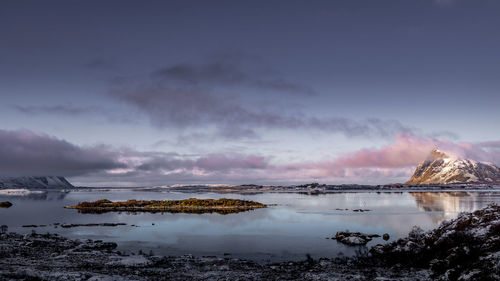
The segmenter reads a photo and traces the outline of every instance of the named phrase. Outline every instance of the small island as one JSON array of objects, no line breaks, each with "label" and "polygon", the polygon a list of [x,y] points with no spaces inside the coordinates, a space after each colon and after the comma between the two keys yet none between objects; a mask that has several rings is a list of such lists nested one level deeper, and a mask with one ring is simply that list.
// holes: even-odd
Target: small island
[{"label": "small island", "polygon": [[0,208],[8,208],[12,206],[13,204],[11,202],[7,201],[2,201],[4,202],[0,202]]},{"label": "small island", "polygon": [[136,200],[118,201],[114,202],[106,199],[102,199],[94,202],[82,202],[73,206],[65,206],[65,208],[76,209],[81,213],[92,213],[121,212],[149,212],[153,213],[158,212],[181,213],[197,213],[195,214],[210,213],[227,214],[253,210],[259,208],[266,208],[267,206],[261,203],[247,200],[220,198],[222,199],[201,199],[192,198],[181,200]]}]

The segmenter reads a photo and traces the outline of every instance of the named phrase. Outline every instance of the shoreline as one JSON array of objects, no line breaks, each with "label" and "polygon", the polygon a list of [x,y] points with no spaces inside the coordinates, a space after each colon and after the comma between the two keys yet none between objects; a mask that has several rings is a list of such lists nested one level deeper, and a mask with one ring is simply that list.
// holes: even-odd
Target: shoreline
[{"label": "shoreline", "polygon": [[225,257],[196,257],[191,255],[175,256],[156,256],[140,252],[125,255],[115,249],[117,244],[113,242],[105,242],[98,240],[89,240],[83,241],[67,239],[55,234],[38,234],[34,233],[23,235],[10,233],[0,235],[0,280],[7,280],[348,280],[365,280],[370,277],[382,277],[386,280],[428,280],[429,271],[425,269],[386,267],[364,265],[351,258],[340,258],[332,259],[322,258],[315,260],[306,258],[302,261],[289,261],[276,263],[262,264],[249,260]]},{"label": "shoreline", "polygon": [[367,280],[379,279],[390,280],[498,280],[500,273],[496,265],[500,264],[500,206],[491,205],[483,209],[470,213],[462,213],[455,219],[443,222],[437,229],[424,232],[417,227],[406,237],[390,243],[377,245],[353,258],[313,259],[309,256],[302,261],[292,261],[264,264],[260,264],[249,260],[226,257],[195,257],[191,255],[177,256],[159,256],[139,252],[126,255],[116,250],[117,244],[113,242],[104,242],[100,240],[88,240],[84,241],[67,239],[56,234],[41,234],[33,233],[24,235],[13,233],[0,233],[0,280],[180,280]]},{"label": "shoreline", "polygon": [[48,192],[61,192],[65,193],[74,192],[123,192],[127,191],[142,192],[164,192],[187,193],[205,193],[228,194],[247,194],[270,193],[295,193],[306,194],[314,196],[317,195],[343,193],[390,193],[413,192],[417,193],[426,192],[500,192],[500,186],[488,187],[479,187],[475,186],[467,187],[445,187],[424,186],[420,187],[384,188],[360,188],[344,187],[336,189],[328,189],[315,194],[311,194],[308,189],[299,189],[276,187],[278,188],[249,189],[235,188],[219,189],[200,187],[178,188],[167,188],[163,187],[159,188],[142,187],[144,188],[130,187],[126,188],[120,187],[111,187],[107,188],[97,187],[83,187],[71,189],[0,189],[0,195],[5,196],[17,196],[42,194]]}]

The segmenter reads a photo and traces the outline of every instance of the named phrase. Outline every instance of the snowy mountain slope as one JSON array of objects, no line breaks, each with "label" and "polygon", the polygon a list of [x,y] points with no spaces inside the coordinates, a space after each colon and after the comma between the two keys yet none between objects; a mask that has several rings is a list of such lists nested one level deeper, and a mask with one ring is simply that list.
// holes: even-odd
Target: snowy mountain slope
[{"label": "snowy mountain slope", "polygon": [[418,165],[413,175],[407,184],[440,184],[463,183],[500,183],[500,168],[488,163],[483,163],[468,159],[460,159],[452,157],[441,151],[434,149],[426,160]]},{"label": "snowy mountain slope", "polygon": [[15,189],[19,188],[34,189],[65,189],[74,188],[74,186],[70,183],[63,177],[50,176],[42,177],[25,176],[23,177],[0,177],[0,189]]}]

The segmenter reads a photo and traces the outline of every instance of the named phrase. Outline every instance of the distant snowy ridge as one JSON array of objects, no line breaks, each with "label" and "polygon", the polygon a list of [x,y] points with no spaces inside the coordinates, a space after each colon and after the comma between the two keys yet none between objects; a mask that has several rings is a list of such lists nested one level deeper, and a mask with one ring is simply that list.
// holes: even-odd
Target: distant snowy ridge
[{"label": "distant snowy ridge", "polygon": [[0,189],[70,189],[75,187],[70,183],[63,177],[51,176],[40,177],[28,176],[24,176],[22,177],[0,177]]},{"label": "distant snowy ridge", "polygon": [[500,168],[490,163],[483,163],[468,159],[459,159],[451,156],[441,151],[434,149],[430,154],[427,159],[418,165],[413,175],[407,184],[442,184],[465,183],[492,184],[500,183]]}]

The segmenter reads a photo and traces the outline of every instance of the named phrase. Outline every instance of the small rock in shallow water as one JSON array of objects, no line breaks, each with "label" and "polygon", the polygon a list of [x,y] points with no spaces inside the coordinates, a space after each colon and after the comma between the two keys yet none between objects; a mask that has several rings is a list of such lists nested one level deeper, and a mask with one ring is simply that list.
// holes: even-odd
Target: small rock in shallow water
[{"label": "small rock in shallow water", "polygon": [[13,204],[11,202],[7,201],[2,201],[4,202],[0,202],[0,207],[3,208],[10,208]]},{"label": "small rock in shallow water", "polygon": [[386,241],[390,239],[390,235],[388,233],[384,233],[386,234],[383,234],[382,238]]},{"label": "small rock in shallow water", "polygon": [[351,232],[347,231],[345,232],[337,232],[335,236],[335,239],[340,242],[349,245],[354,246],[361,245],[365,245],[370,241],[373,239],[369,235],[358,232]]}]

